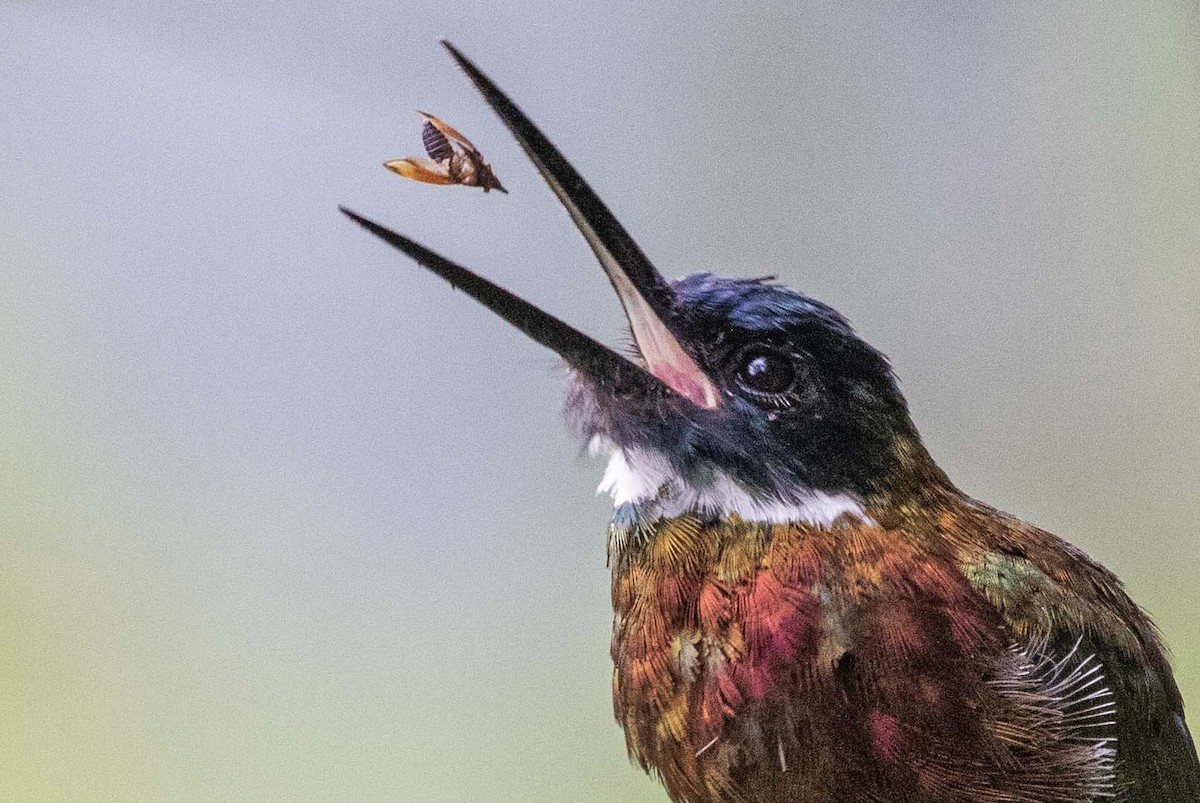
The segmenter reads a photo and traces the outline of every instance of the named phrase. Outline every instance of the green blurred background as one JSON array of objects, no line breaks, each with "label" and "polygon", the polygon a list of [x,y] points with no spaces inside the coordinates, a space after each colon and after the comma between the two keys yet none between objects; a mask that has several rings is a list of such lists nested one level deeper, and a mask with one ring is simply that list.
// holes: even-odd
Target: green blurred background
[{"label": "green blurred background", "polygon": [[[552,357],[374,241],[335,212],[343,202],[418,237],[612,343],[621,339],[621,315],[600,269],[519,150],[435,42],[448,35],[510,91],[594,183],[666,273],[773,274],[842,310],[892,358],[932,452],[965,490],[1067,537],[1114,568],[1162,626],[1197,728],[1200,706],[1200,543],[1200,117],[1200,18],[1194,4],[855,4],[432,3],[290,4],[36,3],[0,3],[0,800],[665,801],[656,784],[629,766],[609,708],[608,609],[603,533],[608,504],[593,494],[600,472],[557,423],[563,376]],[[414,185],[383,171],[380,162],[419,151],[418,107],[442,115],[481,145],[512,195]]]}]

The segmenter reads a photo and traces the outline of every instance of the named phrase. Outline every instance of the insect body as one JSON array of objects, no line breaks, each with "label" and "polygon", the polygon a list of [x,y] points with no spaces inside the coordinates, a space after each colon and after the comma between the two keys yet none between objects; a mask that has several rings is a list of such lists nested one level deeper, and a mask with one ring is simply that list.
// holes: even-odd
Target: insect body
[{"label": "insect body", "polygon": [[469,139],[435,116],[422,112],[418,112],[425,122],[422,129],[422,138],[428,159],[410,157],[386,162],[385,167],[403,177],[426,183],[446,185],[480,186],[486,193],[492,189],[507,193],[482,155]]}]

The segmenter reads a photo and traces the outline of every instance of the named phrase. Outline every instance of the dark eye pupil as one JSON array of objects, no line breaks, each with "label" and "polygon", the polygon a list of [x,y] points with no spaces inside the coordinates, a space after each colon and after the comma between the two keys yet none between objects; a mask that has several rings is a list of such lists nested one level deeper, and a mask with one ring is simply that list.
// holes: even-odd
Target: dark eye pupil
[{"label": "dark eye pupil", "polygon": [[782,393],[790,388],[794,380],[794,370],[790,360],[785,355],[759,352],[746,356],[739,371],[739,379],[744,386],[751,390],[763,393]]}]

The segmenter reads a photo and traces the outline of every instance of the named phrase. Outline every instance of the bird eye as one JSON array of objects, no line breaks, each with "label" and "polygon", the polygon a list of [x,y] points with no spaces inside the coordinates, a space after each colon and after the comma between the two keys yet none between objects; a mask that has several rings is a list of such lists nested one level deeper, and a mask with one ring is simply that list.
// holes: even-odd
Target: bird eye
[{"label": "bird eye", "polygon": [[796,369],[791,355],[779,350],[759,345],[752,345],[742,350],[734,361],[733,367],[737,384],[750,393],[756,395],[774,396],[786,393],[794,386],[796,379]]}]

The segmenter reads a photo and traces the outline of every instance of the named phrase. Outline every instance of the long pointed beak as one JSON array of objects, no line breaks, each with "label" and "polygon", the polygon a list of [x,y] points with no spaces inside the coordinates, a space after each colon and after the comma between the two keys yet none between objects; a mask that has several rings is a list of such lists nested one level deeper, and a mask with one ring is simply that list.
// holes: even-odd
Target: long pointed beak
[{"label": "long pointed beak", "polygon": [[447,281],[453,287],[463,291],[537,342],[555,351],[570,364],[584,371],[595,381],[601,381],[618,390],[625,392],[670,394],[672,390],[660,380],[626,358],[555,317],[492,282],[409,239],[340,205],[339,210],[362,227]]},{"label": "long pointed beak", "polygon": [[705,409],[715,409],[722,403],[719,391],[667,326],[674,292],[621,225],[569,163],[526,116],[490,80],[448,42],[443,43],[516,138],[568,212],[601,263],[617,293],[646,366],[640,366],[496,284],[397,233],[346,208],[338,208],[359,225],[475,299],[539,343],[551,348],[593,381],[621,392],[642,395],[678,395]]},{"label": "long pointed beak", "polygon": [[483,73],[447,40],[444,45],[511,132],[565,208],[600,262],[617,294],[625,313],[638,349],[652,374],[682,396],[704,409],[715,409],[722,403],[719,390],[680,343],[667,325],[673,296],[670,286],[649,261],[633,239],[573,167],[522,111]]}]

